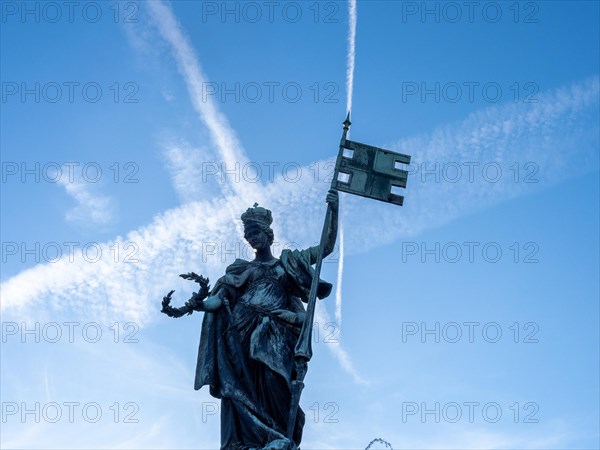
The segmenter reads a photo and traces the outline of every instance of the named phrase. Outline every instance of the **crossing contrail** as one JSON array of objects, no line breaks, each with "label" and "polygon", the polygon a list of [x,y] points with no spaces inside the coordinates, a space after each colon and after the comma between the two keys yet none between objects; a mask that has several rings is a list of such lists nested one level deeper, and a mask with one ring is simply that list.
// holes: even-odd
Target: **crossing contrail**
[{"label": "crossing contrail", "polygon": [[349,22],[348,46],[347,61],[346,82],[347,86],[347,112],[351,111],[352,106],[353,86],[355,59],[355,49],[356,29],[357,17],[356,0],[348,0]]},{"label": "crossing contrail", "polygon": [[337,278],[336,287],[335,319],[339,327],[341,328],[341,319],[342,297],[342,282],[343,278],[344,258],[344,234],[343,225],[340,220],[339,241],[340,241],[339,248],[339,257]]},{"label": "crossing contrail", "polygon": [[[147,6],[160,34],[170,46],[178,68],[185,81],[193,107],[208,130],[222,161],[226,167],[231,168],[246,164],[249,160],[238,137],[225,116],[211,98],[202,99],[202,90],[208,79],[204,72],[188,37],[173,13],[169,4],[159,2],[148,2]],[[260,198],[260,194],[254,185],[245,182],[238,183],[230,182],[221,188],[226,195],[234,194],[245,199],[246,203],[253,202]]]},{"label": "crossing contrail", "polygon": [[[349,0],[348,4],[349,18],[348,48],[347,59],[346,83],[347,95],[347,112],[351,112],[353,92],[353,85],[355,61],[355,50],[356,28],[357,17],[356,0]],[[340,216],[339,227],[339,258],[337,279],[336,288],[335,319],[341,329],[342,288],[344,257],[344,226],[342,218]]]}]

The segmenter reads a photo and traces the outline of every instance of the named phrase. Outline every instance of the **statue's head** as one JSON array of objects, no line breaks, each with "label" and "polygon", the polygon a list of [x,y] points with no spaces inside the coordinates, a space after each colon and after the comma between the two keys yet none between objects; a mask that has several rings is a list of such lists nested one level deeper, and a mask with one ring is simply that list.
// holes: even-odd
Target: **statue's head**
[{"label": "statue's head", "polygon": [[271,246],[274,239],[274,233],[270,226],[273,220],[270,210],[259,206],[256,202],[252,208],[248,208],[246,212],[242,214],[241,219],[244,225],[244,235],[249,244],[255,249],[264,245]]}]

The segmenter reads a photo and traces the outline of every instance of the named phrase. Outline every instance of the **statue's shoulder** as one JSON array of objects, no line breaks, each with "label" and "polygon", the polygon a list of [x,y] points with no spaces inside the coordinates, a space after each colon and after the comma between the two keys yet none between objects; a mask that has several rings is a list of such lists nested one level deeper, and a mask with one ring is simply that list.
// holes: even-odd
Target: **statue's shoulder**
[{"label": "statue's shoulder", "polygon": [[247,269],[250,266],[251,262],[243,259],[236,259],[235,261],[226,268],[226,274],[237,274],[241,273]]},{"label": "statue's shoulder", "polygon": [[217,283],[219,285],[226,285],[238,288],[244,284],[247,279],[250,272],[246,269],[250,269],[250,262],[242,259],[236,259],[233,263],[227,266],[225,275],[220,278]]},{"label": "statue's shoulder", "polygon": [[290,261],[292,259],[306,259],[307,255],[309,255],[310,249],[283,249],[281,253],[280,258],[282,262]]},{"label": "statue's shoulder", "polygon": [[297,253],[297,250],[285,249],[284,248],[281,252],[279,259],[284,266],[290,261],[290,259],[294,258],[293,253],[295,250]]},{"label": "statue's shoulder", "polygon": [[301,254],[302,250],[294,249],[283,249],[280,256],[280,259],[292,257],[296,256],[296,257]]}]

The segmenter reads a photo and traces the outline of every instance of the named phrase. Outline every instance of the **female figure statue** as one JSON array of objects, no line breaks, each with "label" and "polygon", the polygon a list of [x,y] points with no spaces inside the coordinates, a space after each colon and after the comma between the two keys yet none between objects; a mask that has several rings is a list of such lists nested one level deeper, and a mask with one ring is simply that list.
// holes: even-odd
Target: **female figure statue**
[{"label": "female figure statue", "polygon": [[[255,204],[242,215],[245,237],[255,252],[255,259],[251,261],[238,259],[226,269],[226,274],[218,280],[209,295],[208,280],[192,273],[182,277],[196,280],[202,287],[199,293],[193,295],[184,308],[174,308],[169,305],[171,292],[163,299],[163,313],[177,317],[185,312],[204,311],[195,380],[195,390],[208,385],[212,396],[221,399],[221,450],[296,449],[301,441],[304,418],[302,410],[298,410],[292,442],[285,437],[290,405],[290,385],[294,375],[294,349],[306,314],[301,301],[307,302],[314,271],[310,266],[316,262],[318,246],[302,250],[283,250],[279,259],[270,253],[274,237],[271,227],[272,219],[270,211]],[[337,190],[330,190],[326,200],[333,207],[323,257],[333,252],[337,234],[338,202]],[[332,286],[320,279],[317,295],[321,299],[329,296]]]}]

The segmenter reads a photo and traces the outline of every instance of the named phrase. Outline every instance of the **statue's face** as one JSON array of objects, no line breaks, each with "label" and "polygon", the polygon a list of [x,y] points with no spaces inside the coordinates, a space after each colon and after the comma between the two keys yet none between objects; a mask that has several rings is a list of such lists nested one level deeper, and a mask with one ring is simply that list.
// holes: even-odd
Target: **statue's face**
[{"label": "statue's face", "polygon": [[245,238],[253,249],[258,250],[267,247],[269,247],[268,238],[267,234],[258,227],[252,226],[245,229]]}]

